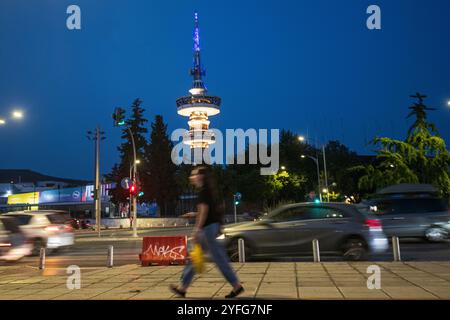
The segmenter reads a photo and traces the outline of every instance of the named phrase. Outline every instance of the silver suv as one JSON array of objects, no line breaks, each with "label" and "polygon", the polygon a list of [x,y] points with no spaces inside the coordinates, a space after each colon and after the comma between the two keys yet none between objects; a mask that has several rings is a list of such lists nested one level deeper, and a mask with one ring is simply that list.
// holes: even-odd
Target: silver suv
[{"label": "silver suv", "polygon": [[448,200],[427,196],[397,196],[395,197],[384,197],[365,201],[361,203],[365,210],[382,221],[383,229],[388,237],[394,236],[406,238],[424,238],[432,242],[442,242],[448,239],[450,231],[450,219],[448,205]]}]

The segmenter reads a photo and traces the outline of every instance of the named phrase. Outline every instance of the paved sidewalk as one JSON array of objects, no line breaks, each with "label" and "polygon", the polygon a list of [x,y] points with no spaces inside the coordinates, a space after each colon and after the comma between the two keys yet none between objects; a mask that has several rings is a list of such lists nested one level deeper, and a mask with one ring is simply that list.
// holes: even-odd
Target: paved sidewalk
[{"label": "paved sidewalk", "polygon": [[[410,262],[406,263],[384,262],[359,262],[355,263],[339,262],[315,263],[301,262],[250,263],[233,265],[246,289],[242,299],[450,299],[450,262]],[[125,299],[176,299],[168,289],[169,284],[178,283],[183,266],[165,266],[142,267],[138,265],[128,265],[111,268],[81,268],[81,289],[68,290],[66,282],[68,275],[65,269],[48,269],[41,271],[34,267],[10,265],[12,266],[0,266],[0,299],[6,300],[17,299],[21,300],[50,299],[62,300],[83,299],[106,300]],[[187,299],[222,299],[230,290],[230,286],[226,284],[219,272],[213,265],[208,264],[206,272],[196,278],[187,295]],[[381,270],[381,289],[367,289],[367,279],[371,274],[366,273],[369,265],[378,265]]]}]

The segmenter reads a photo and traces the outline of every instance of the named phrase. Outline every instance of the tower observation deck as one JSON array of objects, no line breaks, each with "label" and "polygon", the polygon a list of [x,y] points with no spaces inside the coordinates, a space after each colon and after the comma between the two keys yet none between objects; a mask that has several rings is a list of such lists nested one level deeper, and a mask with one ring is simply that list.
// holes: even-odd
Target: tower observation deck
[{"label": "tower observation deck", "polygon": [[189,73],[193,78],[193,83],[188,95],[177,99],[176,101],[177,107],[177,113],[182,116],[189,117],[188,126],[189,124],[189,130],[183,138],[183,142],[190,145],[193,148],[206,148],[215,141],[214,135],[209,129],[209,117],[220,113],[221,97],[207,95],[207,89],[202,77],[205,76],[205,71],[202,67],[200,53],[200,39],[198,13],[195,13],[194,18],[195,21],[193,35],[193,66]]}]

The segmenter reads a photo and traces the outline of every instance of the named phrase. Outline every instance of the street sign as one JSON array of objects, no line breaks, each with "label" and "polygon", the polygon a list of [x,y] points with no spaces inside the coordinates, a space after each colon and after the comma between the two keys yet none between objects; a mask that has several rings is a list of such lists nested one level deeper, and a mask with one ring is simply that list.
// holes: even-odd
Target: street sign
[{"label": "street sign", "polygon": [[128,178],[124,178],[121,180],[121,184],[122,188],[127,189],[127,190],[131,187],[132,183],[132,180],[131,179],[127,177]]}]

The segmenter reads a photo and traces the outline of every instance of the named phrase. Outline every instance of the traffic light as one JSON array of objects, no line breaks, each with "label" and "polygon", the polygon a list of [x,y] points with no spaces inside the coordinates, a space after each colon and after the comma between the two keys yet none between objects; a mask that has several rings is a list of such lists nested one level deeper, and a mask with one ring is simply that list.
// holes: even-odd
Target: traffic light
[{"label": "traffic light", "polygon": [[234,196],[234,202],[236,206],[240,204],[242,196],[242,194],[238,192],[238,194],[237,192]]},{"label": "traffic light", "polygon": [[132,184],[130,187],[130,193],[131,195],[135,195],[137,191],[137,187],[136,184]]},{"label": "traffic light", "polygon": [[138,197],[140,197],[144,196],[144,192],[142,191],[141,190],[138,194]]},{"label": "traffic light", "polygon": [[113,115],[112,116],[112,117],[114,121],[114,126],[122,126],[126,124],[125,119],[125,111],[123,108],[119,107],[115,108]]}]

